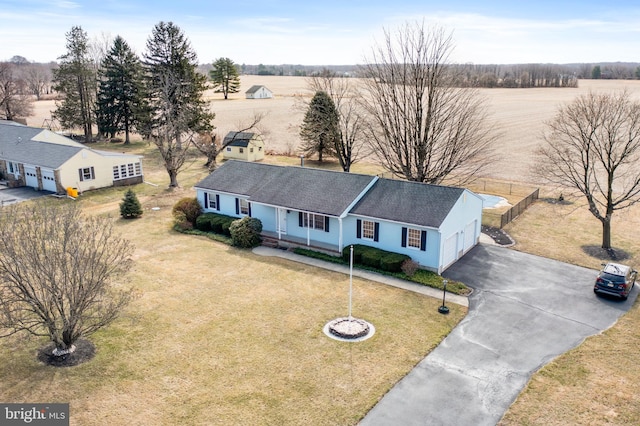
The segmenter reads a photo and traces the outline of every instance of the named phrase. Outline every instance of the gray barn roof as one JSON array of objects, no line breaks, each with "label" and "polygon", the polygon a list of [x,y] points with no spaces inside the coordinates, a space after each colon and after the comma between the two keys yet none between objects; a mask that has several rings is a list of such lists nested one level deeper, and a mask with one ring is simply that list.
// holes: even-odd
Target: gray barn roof
[{"label": "gray barn roof", "polygon": [[428,227],[438,228],[444,220],[464,191],[462,188],[441,186],[400,180],[379,179],[354,207],[349,213],[353,214]]},{"label": "gray barn roof", "polygon": [[266,90],[270,92],[270,90],[263,85],[252,85],[245,93],[251,94],[254,93],[256,93],[260,88],[264,87]]},{"label": "gray barn roof", "polygon": [[49,130],[47,130],[25,126],[5,121],[0,121],[0,158],[16,162],[25,163],[42,167],[54,169],[58,168],[84,148],[78,144],[76,147],[71,141],[69,145],[38,141],[32,140],[38,135]]},{"label": "gray barn roof", "polygon": [[251,132],[239,132],[231,131],[225,136],[223,140],[223,144],[226,145],[229,141],[234,140],[227,146],[232,146],[247,147],[252,138],[256,135]]}]

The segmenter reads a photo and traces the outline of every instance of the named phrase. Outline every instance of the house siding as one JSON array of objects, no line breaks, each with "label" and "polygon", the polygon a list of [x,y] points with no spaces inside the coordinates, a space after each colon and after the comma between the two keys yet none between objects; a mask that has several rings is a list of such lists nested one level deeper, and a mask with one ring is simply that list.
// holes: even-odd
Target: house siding
[{"label": "house siding", "polygon": [[[440,252],[439,248],[440,244],[440,235],[438,231],[433,229],[407,224],[396,223],[373,218],[347,216],[343,221],[345,240],[345,247],[352,244],[360,244],[410,256],[413,260],[419,263],[424,267],[431,270],[437,270]],[[406,247],[402,247],[402,227],[418,229],[426,232],[426,245],[424,251],[416,248]],[[378,241],[361,238],[357,238],[358,220],[367,220],[379,223],[378,232]]]}]

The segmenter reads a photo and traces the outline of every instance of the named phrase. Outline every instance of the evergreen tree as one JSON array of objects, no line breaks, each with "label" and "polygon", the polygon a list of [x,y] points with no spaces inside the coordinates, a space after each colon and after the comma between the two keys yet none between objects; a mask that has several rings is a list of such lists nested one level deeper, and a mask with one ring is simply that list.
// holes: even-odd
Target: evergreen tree
[{"label": "evergreen tree", "polygon": [[126,219],[137,218],[141,216],[143,212],[141,205],[135,193],[130,189],[126,193],[120,205],[120,211],[121,217]]},{"label": "evergreen tree", "polygon": [[223,93],[224,99],[228,99],[228,93],[235,93],[239,92],[240,81],[236,64],[229,58],[220,58],[213,62],[213,68],[209,74],[211,79],[214,84],[215,91],[218,93]]},{"label": "evergreen tree", "polygon": [[600,79],[601,77],[601,67],[598,65],[597,65],[593,67],[592,72],[592,79]]},{"label": "evergreen tree", "polygon": [[[144,65],[147,77],[147,88],[149,95],[150,120],[148,124],[149,135],[160,151],[170,178],[170,187],[178,187],[177,175],[184,164],[190,141],[195,134],[211,130],[214,116],[208,109],[208,105],[203,98],[206,88],[207,77],[197,72],[198,63],[197,56],[181,29],[171,22],[159,22],[154,28],[147,42],[147,51],[144,56]],[[188,144],[183,148],[183,140]]]},{"label": "evergreen tree", "polygon": [[59,58],[60,62],[59,67],[53,71],[53,89],[65,95],[61,102],[56,102],[56,109],[53,113],[53,117],[59,121],[64,128],[70,129],[79,127],[83,129],[86,143],[91,141],[94,112],[93,108],[95,98],[96,76],[94,69],[88,54],[88,39],[87,35],[80,26],[75,26],[66,34],[67,44],[67,53]]},{"label": "evergreen tree", "polygon": [[334,155],[336,143],[340,139],[339,124],[339,117],[334,103],[330,96],[324,91],[318,91],[312,99],[304,118],[300,133],[303,143],[301,147],[303,153],[306,155],[318,154],[318,161],[323,162],[323,154],[330,155]]},{"label": "evergreen tree", "polygon": [[118,35],[103,61],[97,103],[97,119],[100,132],[113,138],[117,132],[125,131],[125,144],[130,144],[130,132],[140,120],[142,114],[145,110],[143,73],[141,64],[138,58],[123,38]]}]

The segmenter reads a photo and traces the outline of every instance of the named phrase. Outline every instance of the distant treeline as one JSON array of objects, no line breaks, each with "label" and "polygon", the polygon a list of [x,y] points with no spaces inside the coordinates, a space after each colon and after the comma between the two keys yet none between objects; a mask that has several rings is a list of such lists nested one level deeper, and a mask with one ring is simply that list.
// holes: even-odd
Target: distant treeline
[{"label": "distant treeline", "polygon": [[[457,67],[460,75],[458,84],[465,86],[484,87],[530,88],[535,87],[577,87],[577,79],[640,79],[640,63],[627,63],[617,62],[596,64],[588,63],[562,64],[466,64],[452,65]],[[241,64],[238,71],[244,75],[309,76],[319,74],[325,68],[339,75],[350,77],[357,77],[359,70],[358,65],[351,65],[315,66],[287,64],[279,65],[253,65]],[[211,68],[210,64],[200,65],[203,72]]]}]

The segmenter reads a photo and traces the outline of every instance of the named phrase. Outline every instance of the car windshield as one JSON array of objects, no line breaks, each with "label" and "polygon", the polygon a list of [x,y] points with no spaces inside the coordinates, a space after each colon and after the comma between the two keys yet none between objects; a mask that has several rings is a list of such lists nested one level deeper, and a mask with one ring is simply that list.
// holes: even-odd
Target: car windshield
[{"label": "car windshield", "polygon": [[615,275],[604,272],[600,275],[602,279],[616,283],[621,283],[625,282],[625,277],[620,275]]}]

